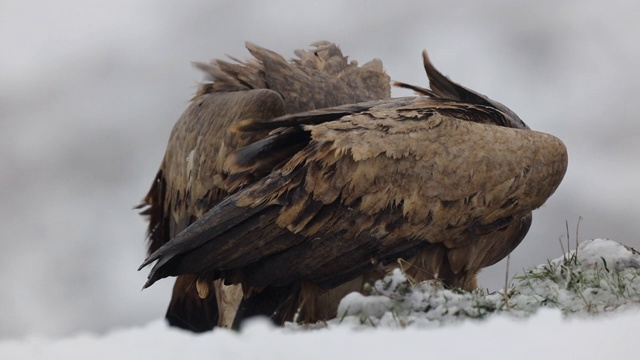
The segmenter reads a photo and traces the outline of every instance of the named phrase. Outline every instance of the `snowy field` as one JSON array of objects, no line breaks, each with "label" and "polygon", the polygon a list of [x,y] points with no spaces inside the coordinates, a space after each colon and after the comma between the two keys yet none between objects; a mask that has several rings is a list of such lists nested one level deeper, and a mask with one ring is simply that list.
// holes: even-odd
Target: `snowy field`
[{"label": "snowy field", "polygon": [[343,298],[337,318],[326,323],[307,326],[288,324],[283,328],[273,327],[265,318],[247,322],[239,333],[222,329],[200,335],[170,328],[160,319],[142,327],[113,330],[102,336],[83,334],[57,340],[31,336],[23,340],[0,342],[0,359],[133,359],[146,358],[159,360],[180,358],[249,359],[320,359],[343,358],[390,359],[406,356],[442,359],[484,358],[537,359],[608,359],[632,357],[637,351],[637,335],[640,328],[640,253],[609,240],[584,241],[577,250],[526,272],[525,278],[516,281],[506,298],[500,294],[459,293],[445,290],[431,283],[410,285],[399,270],[375,284],[370,296],[353,293]]},{"label": "snowy field", "polygon": [[93,335],[78,335],[60,340],[32,339],[0,343],[0,356],[5,359],[58,359],[62,360],[85,359],[152,359],[156,360],[191,359],[272,359],[276,360],[301,359],[311,360],[342,359],[396,359],[402,356],[413,358],[440,359],[616,359],[633,358],[637,352],[637,337],[640,320],[640,312],[627,312],[599,319],[564,320],[558,311],[546,310],[525,321],[515,321],[505,316],[496,316],[484,322],[469,322],[459,325],[436,329],[372,329],[357,331],[346,328],[326,329],[295,333],[273,328],[263,321],[250,322],[239,334],[224,330],[197,336],[169,328],[159,320],[145,326],[112,331],[101,337]]},{"label": "snowy field", "polygon": [[[437,329],[377,330],[346,338],[347,329],[291,335],[278,331],[265,331],[262,324],[239,336],[222,332],[195,337],[165,329],[160,321],[170,297],[171,281],[166,279],[141,292],[147,272],[135,272],[145,256],[145,223],[132,209],[147,191],[161,160],[171,129],[202,77],[189,63],[232,55],[241,58],[248,56],[243,43],[248,40],[290,57],[294,50],[321,39],[337,42],[350,58],[363,62],[380,57],[392,79],[426,86],[419,52],[426,48],[437,67],[454,80],[506,104],[534,129],[548,132],[565,141],[569,152],[569,168],[562,184],[545,206],[535,212],[531,232],[512,254],[509,276],[563,254],[558,238],[566,239],[565,220],[573,239],[580,216],[579,240],[606,237],[640,249],[640,212],[636,199],[640,182],[640,111],[636,105],[640,92],[639,2],[628,1],[528,1],[488,0],[380,2],[327,0],[322,2],[185,0],[181,1],[6,1],[0,3],[0,245],[0,338],[3,355],[12,348],[28,357],[54,356],[57,351],[98,352],[132,351],[129,356],[165,355],[177,350],[192,352],[204,345],[213,356],[220,349],[266,354],[262,349],[296,350],[307,340],[323,350],[349,343],[352,353],[379,356],[414,346],[424,355],[442,345],[456,351],[473,351],[476,346],[492,346],[491,353],[594,354],[616,341],[609,351],[629,349],[631,332],[624,324],[640,324],[632,312],[601,320],[575,319],[565,323],[553,312],[542,312],[521,323],[493,315],[485,325],[470,321]],[[501,262],[481,273],[480,285],[494,291],[503,288],[506,264]],[[395,97],[411,94],[396,90]]]}]

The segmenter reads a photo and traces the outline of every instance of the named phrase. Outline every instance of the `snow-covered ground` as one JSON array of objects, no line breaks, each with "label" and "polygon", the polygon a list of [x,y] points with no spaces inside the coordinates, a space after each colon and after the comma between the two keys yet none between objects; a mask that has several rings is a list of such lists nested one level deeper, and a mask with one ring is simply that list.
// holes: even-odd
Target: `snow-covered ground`
[{"label": "snow-covered ground", "polygon": [[272,359],[276,360],[377,359],[419,358],[438,359],[630,359],[637,355],[637,337],[640,321],[640,311],[627,312],[599,319],[581,319],[568,321],[562,318],[559,311],[546,310],[525,321],[516,321],[506,316],[496,316],[484,322],[469,322],[459,325],[436,329],[373,329],[357,331],[345,328],[326,329],[295,333],[273,328],[263,321],[250,322],[239,334],[226,330],[220,330],[202,335],[194,335],[170,328],[159,320],[142,327],[114,330],[101,337],[86,334],[73,336],[59,340],[50,340],[38,338],[0,343],[0,356],[4,359],[58,359],[62,360],[87,359],[152,359],[156,360],[193,359]]},{"label": "snow-covered ground", "polygon": [[604,314],[627,309],[640,309],[640,252],[613,241],[604,239],[583,241],[576,250],[567,253],[561,257],[527,270],[522,274],[517,274],[507,287],[507,291],[502,290],[491,293],[485,291],[463,292],[445,289],[436,282],[413,283],[398,269],[373,285],[368,296],[355,293],[347,295],[340,304],[337,319],[328,322],[330,326],[336,323],[342,325],[350,324],[356,327],[383,327],[387,328],[422,327],[431,327],[455,323],[468,319],[481,319],[504,312],[515,318],[525,318],[534,314],[541,308],[556,308],[569,317],[585,317]]},{"label": "snow-covered ground", "polygon": [[375,295],[363,296],[353,293],[342,300],[339,318],[312,327],[289,324],[284,328],[276,328],[263,318],[247,322],[239,333],[222,329],[199,335],[170,328],[160,319],[145,326],[114,330],[103,336],[80,334],[56,340],[39,337],[0,342],[0,358],[5,359],[178,359],[310,359],[392,359],[406,356],[442,359],[497,358],[522,359],[600,359],[633,358],[637,352],[637,335],[640,328],[640,253],[612,241],[600,239],[581,243],[577,251],[530,270],[511,287],[507,309],[502,294],[483,295],[448,291],[429,283],[409,285],[401,272],[397,271],[375,285],[372,290]]}]

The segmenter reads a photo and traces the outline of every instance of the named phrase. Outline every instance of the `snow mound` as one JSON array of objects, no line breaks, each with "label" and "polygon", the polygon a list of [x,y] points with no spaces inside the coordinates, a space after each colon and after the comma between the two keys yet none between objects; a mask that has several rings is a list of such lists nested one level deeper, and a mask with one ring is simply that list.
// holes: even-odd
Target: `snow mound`
[{"label": "snow mound", "polygon": [[[583,267],[596,267],[601,264],[606,268],[613,266],[615,270],[620,271],[630,268],[640,269],[640,253],[634,249],[613,241],[606,239],[595,239],[586,241],[580,244],[577,252],[573,251],[568,255],[577,255],[577,260],[581,263]],[[563,258],[554,260],[558,261]]]},{"label": "snow mound", "polygon": [[556,308],[566,315],[588,315],[611,311],[623,308],[636,307],[640,304],[640,252],[605,238],[581,242],[577,249],[547,263],[526,271],[524,275],[516,276],[515,281],[506,292],[503,290],[489,294],[479,291],[469,292],[447,289],[434,280],[412,286],[402,272],[398,269],[373,285],[369,296],[356,293],[349,294],[340,303],[337,318],[328,322],[328,326],[404,328],[409,327],[423,328],[458,322],[468,318],[479,319],[498,312],[503,312],[516,317],[527,317],[542,307]]},{"label": "snow mound", "polygon": [[516,277],[518,282],[511,290],[510,300],[514,308],[529,312],[535,311],[536,307],[543,306],[559,308],[563,313],[580,315],[601,313],[640,304],[640,252],[613,241],[604,239],[596,239],[582,242],[577,249],[545,264],[526,271],[524,275]]},{"label": "snow mound", "polygon": [[460,321],[465,318],[481,318],[497,309],[495,302],[478,292],[473,293],[444,289],[440,283],[433,281],[428,281],[412,286],[404,275],[399,269],[395,269],[393,273],[378,281],[373,286],[371,295],[367,296],[357,293],[348,294],[341,302],[338,309],[338,316],[335,320],[331,320],[329,324],[347,325],[352,327],[365,326],[397,328],[403,328],[408,326],[421,328],[437,326],[448,323]]}]

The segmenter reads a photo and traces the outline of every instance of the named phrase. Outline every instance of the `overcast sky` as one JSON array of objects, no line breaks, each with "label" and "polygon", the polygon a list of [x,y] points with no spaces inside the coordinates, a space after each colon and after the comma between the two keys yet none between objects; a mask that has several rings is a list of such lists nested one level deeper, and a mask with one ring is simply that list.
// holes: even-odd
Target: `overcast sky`
[{"label": "overcast sky", "polygon": [[[124,1],[94,2],[0,1],[0,227],[3,239],[0,243],[0,338],[39,334],[56,336],[83,331],[101,332],[114,327],[145,323],[163,316],[170,294],[171,281],[163,281],[140,293],[147,272],[135,272],[144,255],[145,223],[132,209],[147,191],[161,160],[171,127],[186,106],[201,76],[189,63],[228,55],[248,57],[243,41],[251,41],[292,58],[294,49],[305,47],[318,39],[340,43],[344,53],[362,63],[380,57],[392,79],[426,85],[419,52],[426,48],[436,66],[453,80],[496,99],[514,110],[533,129],[548,132],[562,139],[569,149],[570,166],[562,185],[546,205],[534,213],[533,229],[512,257],[510,274],[561,255],[559,241],[568,220],[573,243],[580,215],[579,238],[607,237],[640,249],[637,190],[640,179],[640,129],[637,103],[640,93],[640,48],[636,36],[640,31],[637,15],[640,5],[630,1],[555,1],[519,2],[494,0],[479,2],[469,1],[405,1],[375,5],[370,1],[273,2],[245,1]],[[504,262],[482,272],[481,285],[496,290],[504,283]],[[403,91],[393,91],[397,97],[410,94]]]}]

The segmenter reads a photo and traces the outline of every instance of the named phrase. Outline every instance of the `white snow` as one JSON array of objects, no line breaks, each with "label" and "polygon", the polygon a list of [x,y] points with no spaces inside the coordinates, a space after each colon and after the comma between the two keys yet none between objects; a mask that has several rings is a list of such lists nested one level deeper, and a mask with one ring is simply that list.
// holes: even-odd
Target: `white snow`
[{"label": "white snow", "polygon": [[143,327],[113,331],[104,336],[79,335],[59,340],[36,338],[0,343],[0,359],[152,359],[156,360],[171,359],[292,359],[393,359],[407,354],[414,358],[454,359],[463,358],[554,359],[600,359],[631,358],[637,351],[637,337],[640,321],[640,311],[626,312],[605,318],[564,320],[558,310],[545,310],[524,321],[517,321],[507,316],[496,316],[482,322],[466,322],[460,325],[433,329],[410,328],[402,330],[383,328],[358,331],[344,327],[296,332],[273,328],[264,321],[254,321],[247,324],[239,334],[224,329],[202,335],[194,335],[168,327],[160,320]]},{"label": "white snow", "polygon": [[[341,304],[339,318],[313,326],[288,325],[278,329],[263,319],[257,319],[246,323],[240,332],[221,329],[199,335],[168,327],[161,319],[142,327],[114,330],[102,336],[81,334],[61,339],[36,337],[0,342],[0,359],[134,359],[147,358],[157,360],[182,358],[251,359],[392,359],[402,356],[443,359],[471,358],[548,359],[597,359],[632,358],[637,351],[637,334],[640,329],[639,284],[638,268],[640,253],[610,240],[597,239],[581,242],[575,259],[575,251],[528,271],[528,275],[515,281],[510,292],[518,293],[509,298],[512,307],[506,310],[501,294],[461,293],[442,289],[435,284],[425,283],[410,287],[401,271],[396,271],[372,286],[372,296],[347,295]],[[549,285],[549,278],[558,274],[566,277],[567,282],[559,281],[554,289],[567,293],[553,302],[538,302],[539,298]],[[598,278],[601,283],[596,292],[583,291],[580,299],[572,294],[583,289],[576,286],[576,279],[591,287]],[[627,287],[626,293],[608,285],[612,279]],[[598,303],[598,311],[589,310],[587,303]],[[541,280],[532,285],[528,282],[531,277]],[[527,285],[531,291],[524,294]]]},{"label": "white snow", "polygon": [[627,268],[640,268],[640,263],[637,251],[624,245],[605,239],[596,239],[586,241],[580,244],[577,255],[580,263],[584,266],[590,266],[603,265],[604,261],[609,267],[613,266],[617,270],[621,271]]},{"label": "white snow", "polygon": [[532,315],[542,307],[557,308],[567,316],[586,316],[610,312],[621,308],[636,307],[640,302],[640,253],[614,241],[603,239],[583,241],[577,249],[547,263],[528,270],[514,277],[505,296],[504,289],[487,295],[484,291],[464,292],[445,289],[437,282],[426,282],[412,286],[399,269],[373,285],[370,297],[351,293],[343,299],[339,307],[337,319],[328,322],[330,327],[339,324],[354,327],[380,327],[393,328],[416,327],[421,328],[457,323],[469,318],[480,319],[505,311],[511,316],[521,318]]}]

